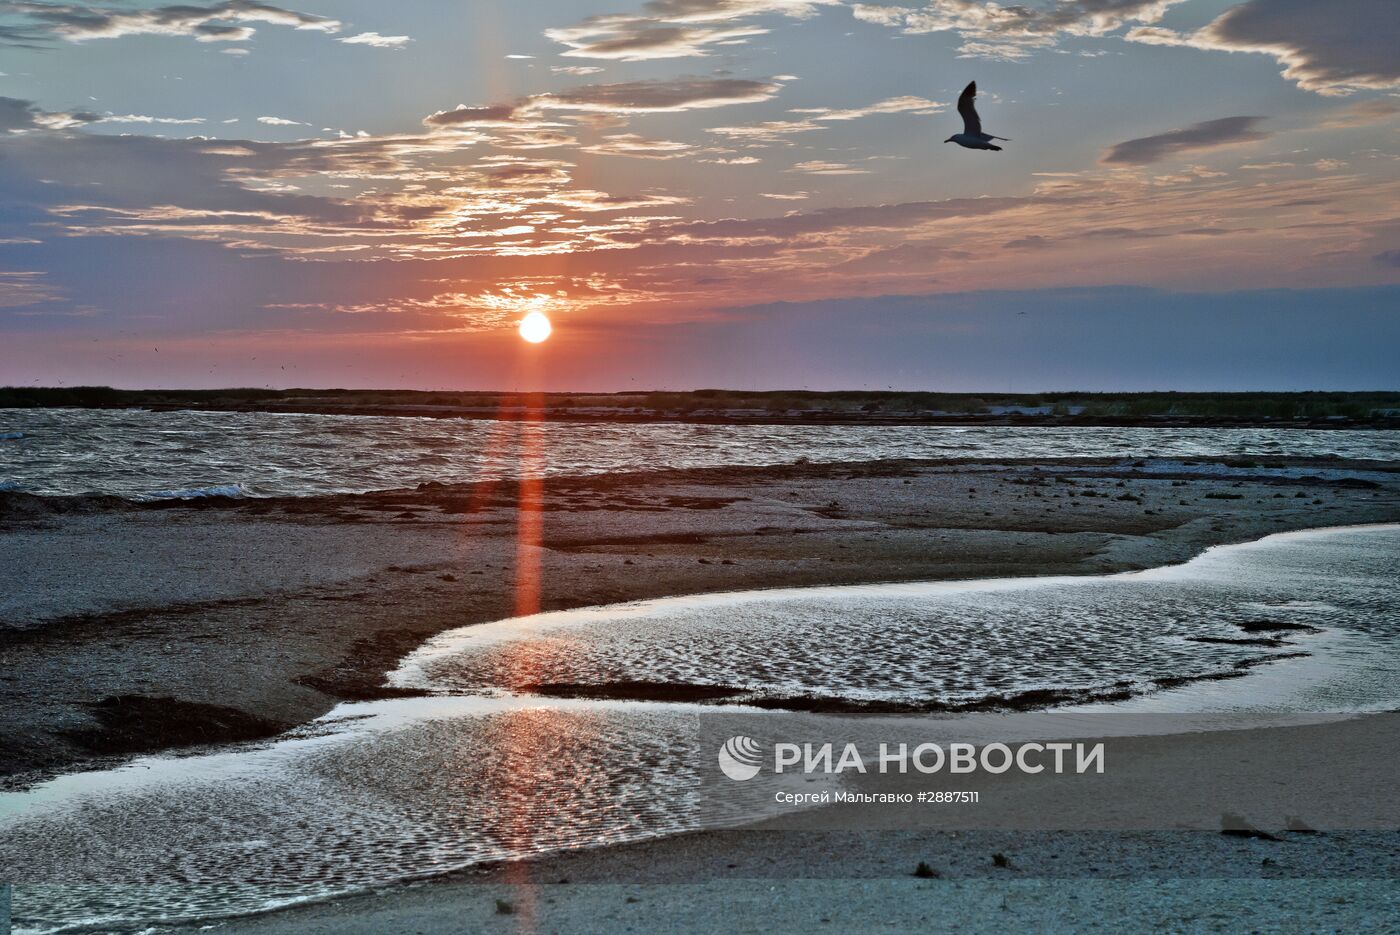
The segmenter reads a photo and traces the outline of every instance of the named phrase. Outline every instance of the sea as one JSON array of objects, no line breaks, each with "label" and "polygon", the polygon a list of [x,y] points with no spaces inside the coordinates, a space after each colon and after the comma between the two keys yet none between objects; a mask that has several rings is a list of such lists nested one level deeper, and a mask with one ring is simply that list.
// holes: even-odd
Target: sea
[{"label": "sea", "polygon": [[[709,794],[714,735],[908,729],[912,723],[927,737],[998,738],[1045,728],[963,709],[993,698],[1058,697],[1056,730],[1088,729],[1108,716],[1171,715],[1175,731],[1225,715],[1236,726],[1400,710],[1400,525],[1376,525],[1291,532],[1209,550],[1180,565],[1120,574],[757,590],[626,603],[517,617],[443,633],[409,653],[384,680],[407,697],[346,704],[271,741],[139,758],[111,768],[62,775],[0,796],[0,879],[13,879],[16,932],[144,932],[163,925],[199,924],[431,878],[496,861],[743,824],[768,817],[781,777],[760,775],[745,800]],[[521,423],[416,418],[132,411],[0,410],[0,477],[6,488],[44,495],[102,493],[131,498],[306,496],[510,476],[523,463],[544,474],[904,458],[987,459],[1039,458],[1176,459],[1177,469],[1212,469],[1197,459],[1289,456],[1397,459],[1400,432],[1244,429],[783,426]],[[713,704],[541,694],[541,685],[670,685],[740,689],[740,695]],[[802,698],[803,706],[770,708],[749,701]]]},{"label": "sea", "polygon": [[525,472],[547,474],[599,474],[651,469],[770,465],[796,462],[835,463],[890,459],[980,460],[1058,458],[1198,459],[1279,456],[1393,460],[1400,457],[1400,430],[1331,430],[1228,428],[788,425],[721,425],[676,423],[530,422],[421,417],[183,411],[56,409],[0,409],[0,489],[47,495],[103,493],[143,500],[217,495],[258,497],[338,494],[413,487],[426,482],[457,483],[499,479]]}]

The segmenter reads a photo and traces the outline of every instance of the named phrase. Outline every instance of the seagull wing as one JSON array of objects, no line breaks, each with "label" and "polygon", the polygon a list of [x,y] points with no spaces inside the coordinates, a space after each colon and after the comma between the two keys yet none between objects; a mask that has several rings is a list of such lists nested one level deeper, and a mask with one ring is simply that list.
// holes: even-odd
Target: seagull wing
[{"label": "seagull wing", "polygon": [[958,99],[957,108],[964,121],[965,129],[965,134],[974,136],[982,134],[980,118],[975,109],[974,100],[976,96],[976,84],[974,80],[968,84]]}]

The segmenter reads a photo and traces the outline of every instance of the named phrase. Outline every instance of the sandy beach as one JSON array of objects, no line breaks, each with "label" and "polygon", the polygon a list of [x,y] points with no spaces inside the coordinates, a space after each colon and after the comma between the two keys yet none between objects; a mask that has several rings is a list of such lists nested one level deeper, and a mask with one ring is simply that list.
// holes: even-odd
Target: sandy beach
[{"label": "sandy beach", "polygon": [[[1388,463],[1268,458],[1225,461],[884,462],[672,471],[456,486],[345,496],[134,503],[105,497],[44,498],[0,493],[0,565],[18,572],[4,586],[0,723],[13,741],[2,764],[7,785],[16,790],[58,773],[117,765],[134,755],[269,738],[321,716],[341,702],[395,697],[384,678],[401,657],[441,631],[524,613],[676,595],[771,587],[1115,572],[1181,563],[1212,545],[1250,541],[1278,531],[1400,520],[1400,466]],[[1119,926],[1211,929],[1248,907],[1276,925],[1305,908],[1311,927],[1352,929],[1388,916],[1396,902],[1397,832],[1364,830],[1260,840],[1222,835],[1208,830],[874,830],[866,825],[711,831],[495,865],[446,878],[219,924],[222,932],[286,932],[675,930],[790,931],[876,919],[899,931],[954,918],[968,932],[1041,923],[1084,929],[1110,918]],[[1365,731],[1366,719],[1331,725],[1233,732],[1229,744],[1275,749],[1296,730]],[[1220,734],[1141,738],[1142,749],[1195,757]],[[1012,788],[1023,814],[1046,809],[1038,786]],[[1156,777],[1148,754],[1116,776],[1128,784]],[[938,880],[911,875],[921,860],[937,870]],[[522,598],[522,580],[537,585],[538,599]]]},{"label": "sandy beach", "polygon": [[[1287,530],[1400,519],[1400,469],[1390,464],[1256,459],[1243,466],[1155,466],[1151,461],[1047,463],[887,462],[677,471],[546,480],[540,487],[509,482],[348,496],[247,500],[215,498],[142,504],[102,497],[44,498],[0,492],[0,566],[11,571],[1,591],[0,725],[12,742],[0,768],[12,784],[59,770],[185,745],[266,737],[324,714],[340,701],[385,697],[384,675],[398,659],[438,631],[522,613],[665,596],[765,587],[1110,572],[1178,563],[1214,544],[1246,541]],[[525,575],[538,582],[538,606],[517,606],[517,583]],[[1266,468],[1295,468],[1293,478],[1274,477]]]},{"label": "sandy beach", "polygon": [[[446,878],[219,924],[214,930],[232,935],[362,933],[653,931],[775,932],[875,930],[992,932],[1020,928],[1043,931],[1237,931],[1243,918],[1254,931],[1385,931],[1400,905],[1400,830],[1305,833],[1276,829],[1271,839],[1228,835],[1215,831],[896,831],[911,815],[892,813],[888,830],[875,830],[833,808],[809,812],[776,831],[762,825],[734,831],[708,831],[655,841],[502,864]],[[1330,725],[1137,738],[1115,748],[1114,782],[1182,796],[1161,770],[1160,758],[1208,759],[1225,746],[1243,763],[1284,746],[1314,743],[1317,731],[1351,735],[1360,751],[1394,750],[1400,734],[1393,716],[1383,715]],[[1054,813],[1057,823],[1093,822],[1092,804],[1047,794],[1045,785],[1023,775],[998,784],[998,807]],[[1338,793],[1368,794],[1379,804],[1392,797],[1389,785],[1358,786]],[[1205,787],[1184,791],[1219,807]],[[914,874],[921,862],[932,869],[932,879]],[[1270,785],[1270,776],[1253,777],[1261,787]]]}]

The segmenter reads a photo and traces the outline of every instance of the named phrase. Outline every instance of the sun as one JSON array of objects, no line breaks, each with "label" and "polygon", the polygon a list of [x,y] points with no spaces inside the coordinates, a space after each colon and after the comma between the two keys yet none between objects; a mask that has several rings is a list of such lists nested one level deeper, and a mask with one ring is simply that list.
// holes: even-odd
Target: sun
[{"label": "sun", "polygon": [[552,325],[548,317],[539,311],[533,311],[525,315],[519,324],[519,333],[524,340],[530,343],[540,343],[549,338],[552,332]]}]

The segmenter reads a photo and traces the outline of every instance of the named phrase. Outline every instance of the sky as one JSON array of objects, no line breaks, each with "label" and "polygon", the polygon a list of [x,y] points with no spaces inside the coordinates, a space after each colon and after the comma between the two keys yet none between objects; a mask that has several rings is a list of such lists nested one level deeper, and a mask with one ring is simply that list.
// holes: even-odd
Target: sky
[{"label": "sky", "polygon": [[[955,0],[858,3],[845,0],[286,0],[179,4],[0,0],[0,384],[602,390],[705,387],[986,391],[1209,389],[1395,389],[1400,383],[1400,5],[1390,0],[1036,0],[1014,5]],[[973,79],[985,130],[1011,139],[999,153],[943,142],[963,127],[954,102]],[[555,324],[547,343],[526,344],[515,328],[533,310]]]}]

